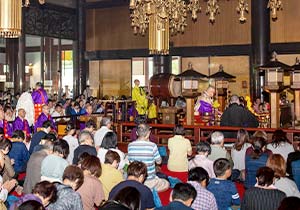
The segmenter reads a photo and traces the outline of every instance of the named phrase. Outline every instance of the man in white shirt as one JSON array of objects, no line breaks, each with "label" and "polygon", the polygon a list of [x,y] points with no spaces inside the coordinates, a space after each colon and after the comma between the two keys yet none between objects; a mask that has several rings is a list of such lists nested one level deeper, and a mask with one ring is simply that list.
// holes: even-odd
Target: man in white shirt
[{"label": "man in white shirt", "polygon": [[103,117],[101,121],[101,128],[97,130],[94,136],[95,147],[97,148],[97,147],[99,148],[101,146],[103,139],[107,132],[114,132],[111,130],[112,122],[109,117]]}]

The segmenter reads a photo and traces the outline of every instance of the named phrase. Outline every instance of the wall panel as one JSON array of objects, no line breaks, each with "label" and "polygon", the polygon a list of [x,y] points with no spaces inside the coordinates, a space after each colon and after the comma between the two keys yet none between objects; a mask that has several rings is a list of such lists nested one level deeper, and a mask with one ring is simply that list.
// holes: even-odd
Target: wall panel
[{"label": "wall panel", "polygon": [[274,43],[298,42],[300,42],[300,21],[299,23],[300,17],[300,1],[298,0],[286,0],[281,2],[283,2],[283,10],[278,11],[278,18],[275,22],[271,20],[271,42]]}]

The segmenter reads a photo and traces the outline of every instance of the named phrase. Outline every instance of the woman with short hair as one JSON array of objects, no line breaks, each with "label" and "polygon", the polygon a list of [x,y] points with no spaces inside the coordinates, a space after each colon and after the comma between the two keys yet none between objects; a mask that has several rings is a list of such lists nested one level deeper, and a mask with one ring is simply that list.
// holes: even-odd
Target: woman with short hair
[{"label": "woman with short hair", "polygon": [[80,166],[83,171],[84,177],[84,181],[82,185],[77,191],[81,196],[81,197],[83,204],[85,210],[94,210],[94,205],[96,206],[100,206],[100,205],[105,198],[105,197],[102,184],[99,178],[101,176],[102,170],[100,160],[95,156],[88,155],[88,156],[83,159],[80,163]]}]

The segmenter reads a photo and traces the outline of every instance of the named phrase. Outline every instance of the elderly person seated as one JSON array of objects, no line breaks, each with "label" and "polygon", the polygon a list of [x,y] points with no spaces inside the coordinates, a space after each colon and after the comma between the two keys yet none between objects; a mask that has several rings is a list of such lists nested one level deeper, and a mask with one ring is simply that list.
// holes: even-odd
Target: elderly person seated
[{"label": "elderly person seated", "polygon": [[208,156],[208,160],[209,159],[213,161],[214,161],[220,158],[224,158],[228,159],[231,163],[232,166],[233,164],[233,162],[231,157],[229,153],[224,147],[224,136],[222,132],[216,131],[212,133],[211,138],[211,152]]}]

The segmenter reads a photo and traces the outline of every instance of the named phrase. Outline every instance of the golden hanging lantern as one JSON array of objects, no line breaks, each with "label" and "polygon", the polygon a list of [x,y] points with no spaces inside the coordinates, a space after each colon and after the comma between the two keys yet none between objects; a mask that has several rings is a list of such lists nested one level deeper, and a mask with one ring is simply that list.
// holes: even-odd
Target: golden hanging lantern
[{"label": "golden hanging lantern", "polygon": [[134,0],[130,0],[129,7],[131,11],[130,18],[131,16],[131,25],[133,28],[135,34],[139,34],[144,35],[149,27],[149,50],[150,54],[160,54],[165,55],[169,53],[169,35],[175,35],[178,33],[183,33],[187,25],[186,20],[188,11],[192,13],[192,18],[193,20],[197,19],[197,14],[200,10],[199,0]]},{"label": "golden hanging lantern", "polygon": [[21,34],[22,6],[22,1],[20,0],[0,0],[0,37],[7,38],[18,38]]}]

